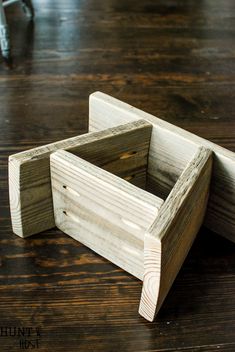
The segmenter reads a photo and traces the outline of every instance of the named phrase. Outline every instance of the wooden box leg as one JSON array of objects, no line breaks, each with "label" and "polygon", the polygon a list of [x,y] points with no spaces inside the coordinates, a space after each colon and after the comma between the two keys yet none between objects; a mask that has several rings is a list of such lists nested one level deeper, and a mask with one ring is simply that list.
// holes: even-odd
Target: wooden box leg
[{"label": "wooden box leg", "polygon": [[149,146],[152,128],[151,124],[143,120],[139,120],[133,122],[107,129],[99,132],[89,133],[50,144],[12,155],[9,158],[9,185],[10,205],[12,225],[14,233],[22,237],[26,237],[53,228],[55,224],[52,199],[50,173],[50,154],[61,149],[69,151],[74,154],[121,177],[142,188],[145,188]]},{"label": "wooden box leg", "polygon": [[185,258],[203,221],[206,210],[209,193],[212,165],[212,152],[204,147],[200,147],[198,151],[182,173],[160,210],[155,220],[145,235],[144,246],[144,274],[143,285],[140,304],[139,313],[149,321],[153,321],[156,314],[160,308],[175,278],[178,273]]}]

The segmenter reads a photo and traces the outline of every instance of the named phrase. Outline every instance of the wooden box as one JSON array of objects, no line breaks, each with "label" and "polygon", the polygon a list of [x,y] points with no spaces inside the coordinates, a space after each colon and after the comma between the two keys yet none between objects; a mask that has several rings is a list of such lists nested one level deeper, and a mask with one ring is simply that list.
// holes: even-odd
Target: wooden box
[{"label": "wooden box", "polygon": [[149,321],[153,320],[170,288],[187,254],[202,223],[230,240],[235,241],[235,157],[233,153],[210,142],[191,134],[155,117],[99,92],[90,95],[89,118],[90,133],[68,139],[13,155],[9,159],[9,180],[10,202],[13,231],[21,237],[26,237],[56,226],[64,232],[143,281],[139,313]]}]

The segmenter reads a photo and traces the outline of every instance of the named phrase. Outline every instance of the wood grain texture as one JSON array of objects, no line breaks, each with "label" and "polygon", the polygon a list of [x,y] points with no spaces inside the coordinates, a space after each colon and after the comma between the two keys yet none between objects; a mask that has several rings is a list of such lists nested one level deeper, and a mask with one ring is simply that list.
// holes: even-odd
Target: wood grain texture
[{"label": "wood grain texture", "polygon": [[[87,132],[88,100],[89,94],[97,90],[104,92],[235,152],[235,96],[234,73],[235,69],[234,52],[234,18],[235,4],[233,0],[194,1],[150,0],[134,1],[98,0],[33,0],[36,15],[34,24],[29,23],[17,4],[6,9],[11,34],[13,63],[10,69],[1,61],[0,70],[0,265],[0,326],[26,326],[39,327],[42,334],[38,351],[105,352],[121,351],[126,352],[235,352],[235,327],[235,245],[206,228],[202,227],[155,321],[151,323],[140,317],[137,312],[143,283],[55,228],[25,239],[13,235],[10,221],[7,173],[7,159],[9,155]],[[13,337],[1,337],[1,352],[19,352],[18,340]]]},{"label": "wood grain texture", "polygon": [[145,119],[153,124],[153,130],[150,147],[148,172],[149,178],[149,189],[153,192],[164,198],[168,195],[176,180],[179,176],[186,162],[190,160],[197,147],[203,146],[212,150],[215,154],[212,177],[211,194],[209,201],[205,220],[205,224],[212,230],[235,242],[235,154],[221,147],[190,133],[168,123],[118,100],[99,92],[90,95],[89,115],[90,131],[98,130],[129,121],[133,121],[140,118]]},{"label": "wood grain texture", "polygon": [[139,121],[128,124],[96,133],[88,134],[71,138],[16,154],[10,156],[9,161],[9,184],[11,215],[13,230],[18,236],[25,237],[49,229],[55,226],[52,200],[50,176],[50,165],[49,158],[51,153],[59,149],[66,149],[79,156],[117,175],[126,179],[140,187],[145,188],[146,182],[147,157],[151,132],[151,125],[145,121]]},{"label": "wood grain texture", "polygon": [[143,281],[144,267],[144,234],[153,222],[157,215],[159,210],[163,203],[163,200],[135,186],[130,184],[126,181],[79,158],[65,151],[60,151],[51,154],[50,161],[53,202],[56,226],[64,232],[82,243],[120,267]]},{"label": "wood grain texture", "polygon": [[158,215],[146,234],[145,242],[144,255],[145,270],[139,313],[148,320],[153,321],[171,287],[172,284],[182,265],[203,222],[207,206],[212,167],[212,152],[204,147],[200,147],[197,153],[185,168],[160,210]]}]

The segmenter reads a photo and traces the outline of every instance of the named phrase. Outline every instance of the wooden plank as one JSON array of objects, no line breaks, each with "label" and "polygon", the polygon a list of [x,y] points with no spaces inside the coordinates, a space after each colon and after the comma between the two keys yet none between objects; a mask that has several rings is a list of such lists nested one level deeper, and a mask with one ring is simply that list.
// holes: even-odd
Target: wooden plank
[{"label": "wooden plank", "polygon": [[143,259],[144,253],[144,234],[156,217],[159,210],[164,201],[161,199],[90,163],[63,150],[50,155],[52,189],[55,219],[55,223],[58,228],[64,232],[87,246],[99,254],[143,281],[144,265]]},{"label": "wooden plank", "polygon": [[213,151],[215,155],[213,166],[212,180],[210,196],[204,224],[209,228],[232,241],[235,241],[235,154],[228,150],[184,130],[118,100],[100,92],[96,92],[90,96],[89,112],[90,126],[90,131],[100,130],[130,121],[134,121],[141,118],[151,123],[153,126],[149,156],[148,177],[148,183],[147,188],[152,192],[165,199],[171,190],[187,163],[193,156],[199,146],[203,146]]},{"label": "wooden plank", "polygon": [[65,149],[123,178],[140,187],[144,188],[146,183],[146,178],[147,158],[151,133],[151,125],[145,121],[136,121],[133,123],[129,123],[122,126],[111,128],[101,132],[86,134],[33,149],[10,156],[9,161],[9,186],[11,215],[13,230],[19,236],[24,237],[55,227],[50,180],[50,168],[49,157],[52,152],[61,149]]},{"label": "wooden plank", "polygon": [[144,258],[145,268],[143,285],[140,304],[139,313],[148,320],[152,321],[160,308],[175,278],[178,273],[185,258],[203,221],[207,205],[212,167],[212,152],[201,146],[192,161],[188,164],[161,208],[156,219],[148,231],[145,238]]}]

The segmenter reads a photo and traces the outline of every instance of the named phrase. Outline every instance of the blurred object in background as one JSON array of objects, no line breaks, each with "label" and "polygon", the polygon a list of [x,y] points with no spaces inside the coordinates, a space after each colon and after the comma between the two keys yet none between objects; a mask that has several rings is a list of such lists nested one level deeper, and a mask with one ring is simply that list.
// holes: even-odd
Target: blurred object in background
[{"label": "blurred object in background", "polygon": [[31,0],[7,0],[2,2],[1,0],[0,1],[0,41],[1,51],[4,58],[8,59],[10,56],[10,45],[9,32],[5,14],[5,7],[6,7],[17,2],[20,2],[23,9],[23,10],[30,19],[33,19],[34,15],[34,11]]}]

